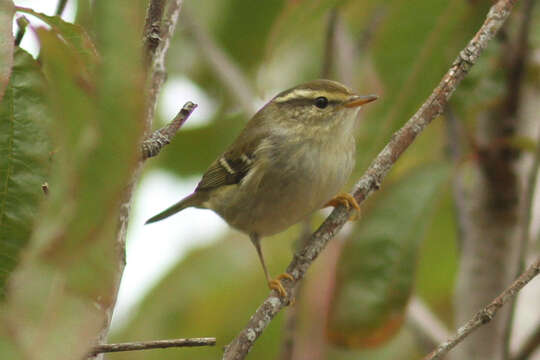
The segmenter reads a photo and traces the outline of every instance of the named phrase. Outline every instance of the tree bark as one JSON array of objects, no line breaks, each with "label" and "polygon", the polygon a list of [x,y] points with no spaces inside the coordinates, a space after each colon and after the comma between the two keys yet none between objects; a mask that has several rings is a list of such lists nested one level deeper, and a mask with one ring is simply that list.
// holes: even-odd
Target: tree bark
[{"label": "tree bark", "polygon": [[[522,121],[519,115],[521,87],[527,50],[528,14],[533,1],[525,1],[522,5],[520,16],[506,28],[507,32],[501,37],[501,57],[499,61],[504,73],[504,95],[489,109],[476,117],[476,132],[473,147],[475,151],[474,160],[459,167],[457,197],[462,199],[458,207],[461,233],[461,251],[455,300],[457,325],[463,323],[499,293],[516,277],[520,270],[523,238],[523,181],[518,170],[520,150],[510,141],[515,137]],[[493,321],[463,342],[456,350],[454,359],[501,360],[508,358],[508,335],[511,322],[511,307],[505,307]],[[509,35],[512,25],[517,29],[515,36]]]}]

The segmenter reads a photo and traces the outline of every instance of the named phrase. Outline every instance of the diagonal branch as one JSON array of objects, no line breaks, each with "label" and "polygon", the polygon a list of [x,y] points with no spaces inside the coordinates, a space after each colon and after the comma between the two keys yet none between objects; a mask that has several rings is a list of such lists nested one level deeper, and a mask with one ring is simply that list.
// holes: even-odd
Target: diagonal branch
[{"label": "diagonal branch", "polygon": [[[432,120],[441,114],[446,104],[458,85],[475,63],[480,55],[508,17],[517,0],[499,0],[491,8],[484,23],[467,45],[460,53],[440,82],[426,101],[407,123],[393,135],[390,141],[375,159],[356,185],[354,196],[358,203],[363,202],[370,194],[379,189],[382,181],[399,157]],[[311,237],[305,247],[294,255],[293,259],[286,271],[293,276],[294,281],[284,280],[283,284],[288,294],[291,294],[292,290],[303,277],[311,264],[328,243],[344,225],[350,216],[350,212],[341,206],[333,210],[331,214]],[[223,359],[228,360],[234,360],[244,359],[256,340],[263,332],[273,318],[280,310],[290,302],[290,298],[282,299],[273,291],[252,316],[247,325],[233,341],[226,347]]]},{"label": "diagonal branch", "polygon": [[476,313],[466,324],[458,329],[455,335],[440,345],[431,353],[426,356],[423,360],[435,360],[441,358],[476,329],[492,320],[495,315],[500,308],[509,301],[529,282],[537,275],[540,273],[540,257],[535,262],[506,289],[489,304],[484,308]]}]

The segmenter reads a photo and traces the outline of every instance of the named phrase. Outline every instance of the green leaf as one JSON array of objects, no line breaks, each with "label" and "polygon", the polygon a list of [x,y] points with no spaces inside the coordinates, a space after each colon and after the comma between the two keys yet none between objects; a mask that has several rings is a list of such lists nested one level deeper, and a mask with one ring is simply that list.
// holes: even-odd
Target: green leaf
[{"label": "green leaf", "polygon": [[343,247],[336,274],[336,283],[331,306],[327,331],[330,341],[335,344],[348,347],[365,347],[378,346],[393,336],[402,325],[406,305],[412,290],[418,251],[418,247],[426,229],[442,184],[446,182],[450,174],[448,166],[443,163],[415,169],[390,188],[386,192],[377,202]]},{"label": "green leaf", "polygon": [[287,1],[279,16],[273,25],[267,45],[267,53],[270,54],[277,51],[285,45],[289,44],[293,41],[296,43],[305,41],[308,39],[313,39],[312,32],[314,30],[319,32],[319,36],[315,37],[323,41],[326,28],[326,16],[329,10],[347,4],[349,0],[328,0],[314,1],[301,0],[297,1]]},{"label": "green leaf", "polygon": [[0,298],[4,297],[6,279],[19,261],[19,253],[28,243],[40,202],[45,196],[40,186],[45,182],[49,166],[48,161],[50,149],[46,129],[49,120],[46,104],[46,83],[38,63],[25,51],[17,48],[15,52],[13,72],[3,100],[0,105],[0,174]]},{"label": "green leaf", "polygon": [[80,54],[82,59],[86,60],[87,65],[96,63],[98,58],[98,53],[91,39],[85,29],[78,25],[64,21],[60,16],[49,16],[45,14],[34,11],[33,9],[21,7],[16,7],[16,10],[36,17],[48,24],[52,30],[60,35],[74,51]]},{"label": "green leaf", "polygon": [[12,0],[4,0],[0,2],[0,100],[2,99],[5,90],[8,84],[12,66],[13,64],[14,40],[12,29],[12,23],[14,11]]},{"label": "green leaf", "polygon": [[[47,93],[54,119],[51,125],[51,132],[55,147],[49,199],[45,203],[25,258],[14,273],[9,284],[5,306],[1,311],[17,350],[28,358],[61,359],[82,359],[96,340],[107,319],[107,311],[114,300],[124,254],[118,246],[119,219],[126,209],[120,205],[125,196],[139,157],[139,142],[142,134],[144,113],[144,77],[140,48],[141,20],[143,16],[126,1],[95,2],[96,30],[101,61],[93,64],[94,56],[72,47],[58,31],[42,29],[37,30],[41,45],[43,69],[49,83]],[[86,70],[90,76],[82,82],[81,76]]]}]

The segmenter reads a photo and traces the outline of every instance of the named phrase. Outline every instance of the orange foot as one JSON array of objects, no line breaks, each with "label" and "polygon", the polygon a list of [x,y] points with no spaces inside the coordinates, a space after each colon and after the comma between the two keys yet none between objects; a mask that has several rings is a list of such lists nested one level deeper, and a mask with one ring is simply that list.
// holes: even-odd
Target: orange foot
[{"label": "orange foot", "polygon": [[280,280],[283,279],[287,279],[291,281],[294,281],[294,279],[291,275],[287,273],[284,273],[279,275],[274,279],[269,281],[268,284],[269,288],[277,291],[279,295],[283,298],[287,297],[287,293]]},{"label": "orange foot", "polygon": [[325,207],[331,206],[334,207],[341,205],[345,206],[347,210],[354,208],[357,212],[351,216],[350,220],[357,220],[359,216],[358,215],[361,211],[360,207],[357,202],[353,196],[347,193],[340,193],[333,198],[325,204]]}]

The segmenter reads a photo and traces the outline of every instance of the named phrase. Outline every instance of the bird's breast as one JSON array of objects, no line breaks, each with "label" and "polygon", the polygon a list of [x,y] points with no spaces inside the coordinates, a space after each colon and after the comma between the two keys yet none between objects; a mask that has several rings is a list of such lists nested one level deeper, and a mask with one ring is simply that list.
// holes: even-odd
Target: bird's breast
[{"label": "bird's breast", "polygon": [[354,164],[354,138],[340,143],[320,143],[313,141],[291,142],[272,147],[267,153],[259,155],[252,171],[236,188],[232,188],[226,193],[227,199],[219,202],[226,205],[216,211],[232,226],[247,233],[257,233],[262,236],[269,235],[282,231],[301,220],[311,213],[319,209],[339,191],[347,181]]}]

